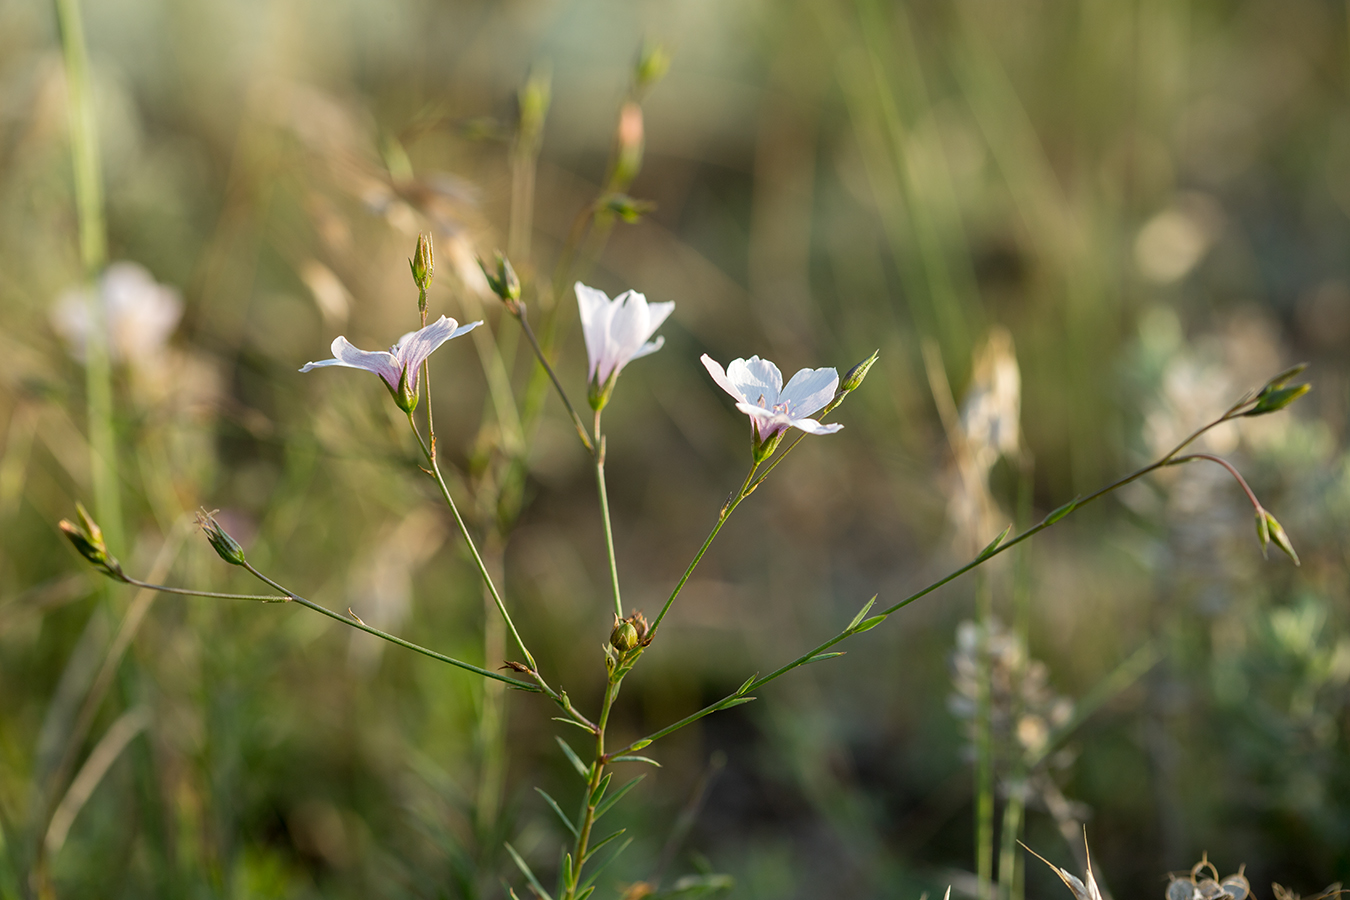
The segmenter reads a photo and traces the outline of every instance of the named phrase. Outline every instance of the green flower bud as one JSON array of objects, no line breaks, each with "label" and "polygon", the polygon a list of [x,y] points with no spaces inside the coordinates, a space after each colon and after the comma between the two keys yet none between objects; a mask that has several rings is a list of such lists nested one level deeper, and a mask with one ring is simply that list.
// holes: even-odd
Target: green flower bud
[{"label": "green flower bud", "polygon": [[424,312],[425,308],[425,294],[431,284],[434,270],[434,258],[431,234],[419,234],[414,257],[409,261],[413,279],[421,294],[419,301],[419,306]]},{"label": "green flower bud", "polygon": [[612,193],[605,196],[600,203],[600,208],[617,215],[626,223],[633,224],[639,221],[641,217],[650,213],[656,209],[656,204],[652,201],[637,199],[622,193]]},{"label": "green flower bud", "polygon": [[81,504],[77,503],[77,512],[78,524],[64,519],[59,522],[58,526],[79,553],[89,562],[109,577],[119,581],[125,581],[125,577],[117,560],[108,552],[101,529]]},{"label": "green flower bud", "polygon": [[496,265],[492,272],[480,258],[477,262],[489,285],[490,289],[500,298],[512,314],[519,316],[523,310],[523,305],[520,301],[521,285],[518,277],[508,259],[498,251],[495,255]]},{"label": "green flower bud", "polygon": [[874,352],[871,356],[857,364],[848,371],[840,381],[839,392],[846,394],[860,387],[869,371],[878,359],[879,350]]},{"label": "green flower bud", "polygon": [[1268,511],[1260,510],[1264,515],[1266,527],[1271,541],[1282,551],[1289,556],[1296,566],[1302,565],[1299,558],[1282,526]]},{"label": "green flower bud", "polygon": [[613,648],[621,653],[629,652],[638,646],[638,637],[637,630],[633,624],[626,619],[617,622],[610,635],[610,643]]},{"label": "green flower bud", "polygon": [[245,555],[242,548],[219,524],[214,518],[213,513],[202,510],[196,515],[196,520],[212,547],[225,562],[238,566],[245,565]]},{"label": "green flower bud", "polygon": [[658,42],[646,41],[641,48],[635,69],[635,76],[634,80],[637,91],[642,92],[653,86],[663,78],[670,66],[670,57],[664,46]]}]

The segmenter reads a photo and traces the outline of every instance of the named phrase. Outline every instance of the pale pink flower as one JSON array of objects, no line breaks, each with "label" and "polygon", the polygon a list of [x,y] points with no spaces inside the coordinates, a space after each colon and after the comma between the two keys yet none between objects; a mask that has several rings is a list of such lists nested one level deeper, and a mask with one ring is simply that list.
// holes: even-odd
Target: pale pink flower
[{"label": "pale pink flower", "polygon": [[831,402],[837,392],[838,376],[835,368],[801,369],[784,385],[781,373],[775,363],[755,357],[733,360],[724,371],[721,365],[705,354],[700,359],[717,384],[737,401],[736,407],[751,418],[759,443],[763,444],[780,435],[790,426],[811,434],[831,434],[843,429],[841,424],[823,424],[809,417]]},{"label": "pale pink flower", "polygon": [[589,378],[595,389],[601,389],[630,361],[653,353],[663,345],[664,337],[650,338],[672,312],[675,306],[673,302],[649,303],[643,294],[628,290],[611,301],[604,292],[576,282],[575,288],[589,362]]}]

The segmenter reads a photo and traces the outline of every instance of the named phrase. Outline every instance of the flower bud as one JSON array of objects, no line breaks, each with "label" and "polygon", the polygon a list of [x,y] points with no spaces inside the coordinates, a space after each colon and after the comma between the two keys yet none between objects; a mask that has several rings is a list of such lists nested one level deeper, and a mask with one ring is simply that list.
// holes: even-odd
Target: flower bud
[{"label": "flower bud", "polygon": [[499,252],[495,254],[496,263],[495,272],[489,270],[486,264],[479,258],[478,263],[489,285],[490,289],[501,299],[511,313],[518,316],[523,308],[519,300],[521,289],[520,281],[508,259]]},{"label": "flower bud", "polygon": [[1307,368],[1308,364],[1304,363],[1292,367],[1269,380],[1256,396],[1253,407],[1241,415],[1248,416],[1258,416],[1283,409],[1309,391],[1311,386],[1307,383],[1285,387],[1289,382],[1299,375]]},{"label": "flower bud", "polygon": [[840,381],[839,392],[847,394],[860,387],[869,371],[878,359],[879,350],[874,352],[871,356],[857,364],[848,371]]},{"label": "flower bud", "polygon": [[635,67],[634,78],[635,87],[638,92],[644,92],[662,79],[669,69],[670,63],[670,56],[663,45],[656,42],[648,41],[643,44]]},{"label": "flower bud", "polygon": [[79,553],[89,562],[109,577],[121,581],[125,581],[119,562],[108,552],[101,529],[81,504],[77,503],[77,515],[79,525],[63,518],[57,525]]},{"label": "flower bud", "polygon": [[616,154],[610,183],[620,186],[628,186],[640,171],[645,143],[643,114],[641,106],[631,101],[622,106],[616,137]]},{"label": "flower bud", "polygon": [[[1262,509],[1258,511],[1258,517],[1264,517],[1264,532],[1269,535],[1269,540],[1275,544],[1280,550],[1290,557],[1296,566],[1301,565],[1299,558],[1282,526],[1268,511]],[[1258,525],[1258,532],[1262,533],[1262,529]]]},{"label": "flower bud", "polygon": [[625,619],[617,622],[610,635],[610,644],[613,648],[621,653],[626,653],[637,647],[639,642],[637,630],[629,620]]},{"label": "flower bud", "polygon": [[223,560],[233,565],[240,566],[245,565],[245,556],[242,548],[219,524],[214,518],[212,513],[202,510],[196,515],[196,520],[212,547]]},{"label": "flower bud", "polygon": [[425,294],[431,284],[434,268],[434,259],[431,234],[419,234],[414,257],[409,261],[413,279],[421,294],[419,301],[419,307],[425,312]]}]

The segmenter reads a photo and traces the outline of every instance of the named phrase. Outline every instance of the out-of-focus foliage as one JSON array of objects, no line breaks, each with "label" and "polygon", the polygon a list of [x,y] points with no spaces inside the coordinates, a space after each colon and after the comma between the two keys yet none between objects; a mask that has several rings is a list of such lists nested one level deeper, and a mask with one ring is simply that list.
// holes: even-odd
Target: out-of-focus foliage
[{"label": "out-of-focus foliage", "polygon": [[[867,596],[898,599],[969,557],[965,524],[947,519],[957,481],[921,352],[927,339],[959,398],[988,334],[1002,326],[1016,347],[1033,507],[1046,511],[1150,459],[1273,373],[1306,358],[1314,391],[1293,409],[1213,433],[1205,450],[1232,458],[1293,539],[1304,565],[1261,557],[1243,495],[1217,466],[1174,467],[1035,539],[1029,558],[1028,654],[1046,665],[1048,691],[1080,701],[1146,643],[1161,659],[1077,726],[1055,790],[1089,820],[1096,876],[1120,896],[1162,897],[1159,874],[1209,855],[1307,892],[1350,873],[1349,593],[1350,61],[1345,7],[1316,0],[942,3],[710,0],[667,2],[85,2],[111,255],[145,292],[112,362],[122,517],[102,526],[127,571],[210,589],[247,589],[190,525],[203,505],[246,547],[250,561],[310,596],[457,657],[496,667],[505,653],[462,545],[410,461],[413,449],[376,379],[335,371],[299,376],[339,332],[369,348],[416,327],[417,297],[406,266],[419,230],[437,237],[431,314],[489,321],[479,333],[510,350],[518,339],[473,261],[508,251],[536,308],[561,305],[561,375],[574,399],[584,395],[585,358],[570,293],[553,296],[549,277],[580,209],[594,200],[613,157],[634,177],[606,206],[613,228],[587,283],[678,303],[661,352],[630,368],[608,409],[608,473],[626,601],[654,613],[745,470],[745,424],[696,362],[700,353],[845,369],[880,347],[880,362],[839,415],[841,434],[809,440],[724,528],[614,713],[625,740],[687,714],[843,626]],[[60,42],[47,5],[0,0],[0,897],[24,896],[33,858],[57,897],[497,897],[514,874],[503,840],[551,876],[559,826],[532,786],[570,802],[577,788],[538,696],[495,696],[476,680],[294,608],[152,595],[98,580],[55,526],[93,493],[79,327],[61,303],[82,288]],[[601,881],[601,897],[637,880],[736,877],[735,897],[914,897],[972,870],[972,782],[961,725],[947,712],[953,634],[974,607],[974,582],[957,582],[856,640],[846,657],[805,669],[661,745],[662,762],[613,814],[637,841]],[[589,710],[603,685],[609,583],[590,469],[552,397],[519,478],[491,455],[517,434],[467,338],[432,359],[440,448],[504,582],[536,657]],[[622,113],[638,50],[650,37],[669,49],[670,71]],[[1034,799],[1026,812],[1028,842],[1058,862],[1081,850]],[[1007,460],[986,467],[994,518],[1015,519],[1020,471]],[[521,153],[539,147],[533,206],[520,206]],[[993,572],[994,604],[1012,621],[1010,573]],[[1028,892],[1057,890],[1050,873],[1027,867]],[[531,369],[512,348],[517,387]]]}]

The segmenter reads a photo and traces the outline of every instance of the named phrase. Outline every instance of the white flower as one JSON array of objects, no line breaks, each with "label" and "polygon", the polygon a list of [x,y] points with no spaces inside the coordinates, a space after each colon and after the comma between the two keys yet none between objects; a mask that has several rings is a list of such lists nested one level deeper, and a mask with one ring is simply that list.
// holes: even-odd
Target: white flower
[{"label": "white flower", "polygon": [[733,360],[724,371],[721,365],[705,354],[700,359],[717,384],[737,401],[736,407],[751,418],[759,443],[764,444],[779,436],[791,426],[811,434],[826,434],[838,432],[843,426],[839,424],[824,425],[809,417],[828,404],[834,397],[839,383],[835,368],[801,369],[784,386],[781,373],[774,363],[755,357]]},{"label": "white flower", "polygon": [[672,302],[648,303],[644,295],[630,290],[611,301],[605,293],[576,282],[575,288],[589,362],[589,375],[594,399],[628,362],[654,352],[664,344],[664,337],[648,340],[671,313],[676,305]]},{"label": "white flower", "polygon": [[377,374],[389,389],[402,409],[410,413],[417,403],[421,364],[438,348],[447,341],[464,334],[482,324],[481,320],[460,327],[455,319],[441,316],[438,320],[417,331],[405,334],[387,351],[363,351],[353,346],[342,335],[336,338],[330,346],[335,358],[306,364],[299,372],[307,372],[319,367],[338,366],[362,369]]},{"label": "white flower", "polygon": [[[134,262],[118,262],[108,266],[99,279],[96,289],[78,288],[65,291],[57,301],[50,314],[53,329],[69,344],[71,355],[81,362],[85,360],[88,339],[95,322],[100,320],[107,336],[107,349],[110,360],[137,365],[153,362],[159,355],[181,318],[182,304],[177,291],[171,287],[157,283],[147,270]],[[95,302],[103,305],[96,318]]]}]

